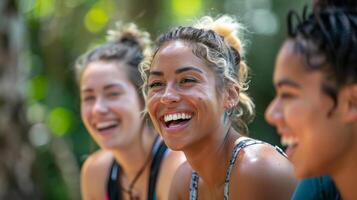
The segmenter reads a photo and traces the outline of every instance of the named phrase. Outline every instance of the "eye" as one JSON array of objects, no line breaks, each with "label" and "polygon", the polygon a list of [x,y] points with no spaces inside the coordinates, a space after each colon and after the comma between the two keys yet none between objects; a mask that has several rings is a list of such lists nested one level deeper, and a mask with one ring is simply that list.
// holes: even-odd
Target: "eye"
[{"label": "eye", "polygon": [[293,93],[287,92],[281,92],[277,95],[282,99],[290,99],[294,97],[295,95]]},{"label": "eye", "polygon": [[112,92],[108,92],[107,95],[107,96],[112,97],[116,97],[121,95],[121,93],[116,91],[110,91]]},{"label": "eye", "polygon": [[82,100],[84,102],[89,102],[95,100],[95,96],[93,95],[87,95],[83,97]]},{"label": "eye", "polygon": [[187,77],[182,79],[181,79],[180,83],[182,84],[189,83],[197,83],[198,82],[197,79],[189,77]]},{"label": "eye", "polygon": [[158,81],[155,81],[153,82],[148,85],[149,89],[151,89],[163,86],[164,84],[162,82]]}]

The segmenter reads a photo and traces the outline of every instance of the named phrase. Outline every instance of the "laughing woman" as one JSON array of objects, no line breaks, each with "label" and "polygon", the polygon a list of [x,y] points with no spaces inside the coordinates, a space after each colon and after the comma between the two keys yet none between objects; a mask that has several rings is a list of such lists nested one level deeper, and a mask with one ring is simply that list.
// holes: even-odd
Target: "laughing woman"
[{"label": "laughing woman", "polygon": [[229,16],[222,16],[215,20],[210,17],[204,17],[196,25],[187,27],[177,27],[159,37],[156,50],[153,55],[148,57],[142,66],[142,72],[145,79],[144,92],[147,98],[147,109],[156,129],[161,135],[170,149],[183,151],[188,162],[181,166],[175,176],[170,194],[170,200],[179,199],[284,199],[289,199],[295,187],[292,164],[271,145],[243,136],[247,133],[246,121],[252,117],[254,108],[252,101],[246,94],[247,84],[247,67],[244,62],[242,41],[236,36],[242,26]]},{"label": "laughing woman", "polygon": [[294,17],[299,16],[294,12],[290,12],[288,19],[289,37],[281,48],[277,60],[274,73],[274,83],[277,93],[276,97],[271,103],[266,112],[266,118],[272,125],[276,126],[282,138],[282,143],[288,146],[287,153],[295,168],[295,173],[298,178],[305,178],[326,175],[330,176],[336,185],[340,195],[335,189],[328,176],[317,179],[306,180],[302,183],[321,189],[317,190],[312,189],[311,192],[318,191],[327,192],[314,195],[310,193],[302,194],[310,189],[301,189],[297,191],[301,199],[311,199],[310,195],[316,197],[312,199],[337,199],[351,200],[357,198],[357,177],[356,173],[357,163],[357,36],[357,18],[356,1],[348,1],[320,0],[318,6],[338,3],[334,6],[315,7],[313,14],[298,20],[298,24],[293,22]]},{"label": "laughing woman", "polygon": [[156,199],[167,200],[172,177],[178,166],[185,160],[183,154],[176,152],[171,152],[162,141],[141,114],[144,107],[144,100],[139,89],[143,82],[140,76],[138,66],[150,41],[146,32],[139,31],[134,24],[121,25],[117,30],[111,32],[112,39],[108,43],[101,45],[86,53],[77,61],[76,70],[80,88],[81,106],[81,115],[85,126],[92,137],[101,148],[86,160],[81,171],[81,187],[83,200],[94,200],[116,200],[120,199],[133,200],[152,200]]}]

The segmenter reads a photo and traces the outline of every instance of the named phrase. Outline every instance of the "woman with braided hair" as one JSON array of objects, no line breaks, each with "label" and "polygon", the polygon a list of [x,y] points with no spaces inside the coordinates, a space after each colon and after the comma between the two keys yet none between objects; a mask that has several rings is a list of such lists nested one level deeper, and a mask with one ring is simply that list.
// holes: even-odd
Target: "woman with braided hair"
[{"label": "woman with braided hair", "polygon": [[144,93],[146,97],[147,110],[156,129],[170,149],[183,151],[188,161],[178,169],[171,187],[170,200],[181,199],[277,199],[290,199],[296,182],[293,176],[292,165],[278,150],[270,145],[247,137],[247,124],[252,118],[254,111],[254,106],[246,91],[248,87],[247,77],[247,67],[244,61],[243,43],[238,36],[242,26],[230,16],[222,16],[216,19],[207,16],[198,21],[196,25],[184,27],[177,27],[161,35],[158,40],[156,51],[142,63],[141,68],[144,79]]},{"label": "woman with braided hair", "polygon": [[[282,143],[287,146],[287,153],[295,168],[295,173],[298,178],[321,177],[304,180],[299,186],[293,199],[343,199],[348,200],[357,198],[357,177],[356,173],[357,161],[357,32],[357,18],[356,1],[344,0],[339,1],[329,0],[323,1],[315,1],[313,13],[306,17],[306,9],[302,18],[292,10],[288,16],[288,23],[289,37],[282,46],[278,55],[273,78],[276,91],[276,96],[267,109],[266,116],[268,122],[277,127]],[[333,186],[335,182],[337,189]]]},{"label": "woman with braided hair", "polygon": [[144,100],[140,88],[143,82],[141,78],[138,66],[144,56],[144,52],[148,49],[150,42],[148,33],[139,31],[134,24],[122,24],[115,30],[110,31],[110,37],[108,42],[98,46],[81,56],[76,63],[76,70],[80,91],[81,116],[85,126],[92,137],[102,149],[90,155],[83,165],[81,172],[81,189],[83,199],[112,200],[124,199],[129,200],[152,200],[156,199],[167,200],[170,186],[174,173],[178,167],[185,159],[183,153],[170,151],[162,141],[142,114],[144,107]]}]

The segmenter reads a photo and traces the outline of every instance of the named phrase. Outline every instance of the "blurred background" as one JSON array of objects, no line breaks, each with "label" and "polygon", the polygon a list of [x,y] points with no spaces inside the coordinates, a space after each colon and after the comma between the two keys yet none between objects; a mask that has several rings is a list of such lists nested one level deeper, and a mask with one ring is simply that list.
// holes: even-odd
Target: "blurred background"
[{"label": "blurred background", "polygon": [[286,34],[286,15],[289,9],[294,8],[301,11],[304,5],[312,6],[309,0],[292,1],[280,0],[0,0],[0,199],[80,199],[79,183],[80,167],[87,156],[97,148],[87,133],[80,120],[78,88],[74,78],[73,65],[77,57],[93,46],[105,41],[106,30],[112,28],[117,20],[127,22],[132,21],[151,33],[154,38],[163,32],[176,25],[190,24],[193,20],[205,15],[231,14],[247,26],[246,36],[248,40],[246,52],[246,57],[251,70],[250,94],[253,98],[256,105],[257,112],[255,120],[250,126],[250,136],[279,146],[279,139],[272,127],[268,126],[264,119],[264,111],[274,94],[272,83],[272,72],[276,54]]}]

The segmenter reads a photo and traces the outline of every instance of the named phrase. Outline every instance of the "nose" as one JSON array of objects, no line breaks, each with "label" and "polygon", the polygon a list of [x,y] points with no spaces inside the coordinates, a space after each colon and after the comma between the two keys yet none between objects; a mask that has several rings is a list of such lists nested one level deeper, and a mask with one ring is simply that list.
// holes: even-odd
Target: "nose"
[{"label": "nose", "polygon": [[168,84],[167,87],[166,87],[164,92],[160,99],[161,103],[168,104],[178,102],[180,99],[179,93],[178,95],[176,88],[175,90],[174,85],[170,84]]},{"label": "nose", "polygon": [[282,110],[282,104],[278,99],[274,99],[269,105],[265,112],[265,117],[268,123],[274,126],[276,126],[284,122],[284,116]]},{"label": "nose", "polygon": [[102,114],[106,113],[108,111],[108,107],[107,104],[103,98],[99,97],[98,98],[97,97],[93,106],[93,113]]}]

